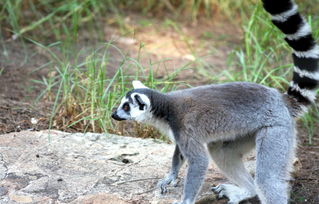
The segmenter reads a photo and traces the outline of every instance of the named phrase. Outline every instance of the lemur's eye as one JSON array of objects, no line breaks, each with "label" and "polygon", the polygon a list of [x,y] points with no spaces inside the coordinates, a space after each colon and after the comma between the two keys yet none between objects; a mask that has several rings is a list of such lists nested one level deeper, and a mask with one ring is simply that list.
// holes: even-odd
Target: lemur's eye
[{"label": "lemur's eye", "polygon": [[124,103],[122,109],[127,112],[130,110],[130,107],[128,103]]}]

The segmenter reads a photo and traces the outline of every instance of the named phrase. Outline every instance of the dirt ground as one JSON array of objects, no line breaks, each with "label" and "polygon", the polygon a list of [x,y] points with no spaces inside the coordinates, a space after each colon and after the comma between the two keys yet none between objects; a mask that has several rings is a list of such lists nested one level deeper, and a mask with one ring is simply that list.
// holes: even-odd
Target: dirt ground
[{"label": "dirt ground", "polygon": [[[26,42],[24,48],[19,41],[5,43],[5,49],[0,52],[0,70],[3,70],[0,76],[0,134],[13,132],[30,129],[35,130],[47,129],[50,116],[50,108],[52,104],[49,102],[41,100],[35,100],[43,88],[31,80],[41,80],[42,77],[47,75],[47,70],[44,69],[35,71],[36,68],[46,63],[48,59],[46,55],[42,54],[38,50],[34,45]],[[300,168],[294,175],[294,179],[292,180],[291,203],[319,203],[319,135],[316,131],[313,141],[313,145],[309,145],[305,129],[299,127],[299,140],[298,155],[299,161],[296,166]],[[147,43],[148,51],[148,56],[160,58],[169,56],[173,59],[170,65],[174,67],[189,60],[189,52],[183,47],[185,46],[174,32],[164,34],[155,30],[148,30],[149,33],[153,33],[155,35],[147,35],[143,29],[135,35],[134,42],[128,44],[128,38],[119,38],[119,46],[124,48],[129,46],[133,47],[130,51],[133,57],[138,46],[137,42],[142,40]],[[226,68],[226,58],[227,54],[232,48],[233,44],[239,41],[238,37],[235,38],[227,37],[224,43],[219,43],[220,40],[209,39],[206,41],[215,41],[215,45],[221,48],[209,62],[220,69]],[[193,82],[193,84],[200,84],[207,83],[196,76],[191,70],[178,77]],[[185,27],[183,32],[190,34],[195,33],[196,28],[189,27]],[[111,37],[112,28],[106,28],[106,40]],[[215,32],[223,33],[221,28]],[[194,40],[200,37],[195,35]],[[118,34],[115,31],[113,36]],[[202,46],[205,49],[206,44]],[[213,72],[217,70],[208,70]],[[226,31],[224,33],[231,33]]]}]

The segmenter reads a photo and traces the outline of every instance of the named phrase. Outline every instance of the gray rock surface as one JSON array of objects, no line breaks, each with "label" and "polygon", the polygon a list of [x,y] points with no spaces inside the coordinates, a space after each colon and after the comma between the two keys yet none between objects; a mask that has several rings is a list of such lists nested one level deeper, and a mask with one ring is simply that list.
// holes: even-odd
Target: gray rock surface
[{"label": "gray rock surface", "polygon": [[[128,203],[141,204],[154,204],[169,203],[179,199],[181,195],[185,166],[179,175],[181,179],[177,187],[170,187],[167,195],[160,195],[159,190],[155,188],[159,179],[163,178],[170,168],[171,158],[174,148],[173,144],[167,144],[158,140],[127,137],[107,134],[79,133],[74,134],[51,130],[52,131],[25,131],[3,135],[0,135],[0,203],[88,203],[124,204]],[[200,197],[211,194],[210,187],[226,180],[212,164],[209,169]],[[250,168],[254,166],[249,164]]]}]

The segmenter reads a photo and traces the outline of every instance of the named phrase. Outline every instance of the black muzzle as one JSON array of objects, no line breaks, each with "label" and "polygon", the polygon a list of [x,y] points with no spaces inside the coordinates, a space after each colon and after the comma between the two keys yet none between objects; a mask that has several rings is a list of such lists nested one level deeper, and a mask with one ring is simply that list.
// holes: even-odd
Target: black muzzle
[{"label": "black muzzle", "polygon": [[116,120],[119,121],[125,120],[125,119],[118,116],[116,111],[112,113],[111,117]]}]

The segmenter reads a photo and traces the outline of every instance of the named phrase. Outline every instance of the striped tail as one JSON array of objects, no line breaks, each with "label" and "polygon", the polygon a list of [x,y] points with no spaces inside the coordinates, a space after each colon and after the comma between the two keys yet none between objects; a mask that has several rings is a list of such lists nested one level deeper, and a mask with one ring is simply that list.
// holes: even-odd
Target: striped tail
[{"label": "striped tail", "polygon": [[319,47],[316,43],[312,35],[310,26],[298,11],[298,7],[293,0],[262,0],[264,8],[267,12],[271,14],[273,24],[276,26],[286,35],[285,40],[293,50],[292,58],[293,56],[294,67],[293,78],[287,91],[287,95],[295,99],[294,115],[299,115],[306,111],[306,107],[314,102],[316,98],[316,90],[319,83]]}]

